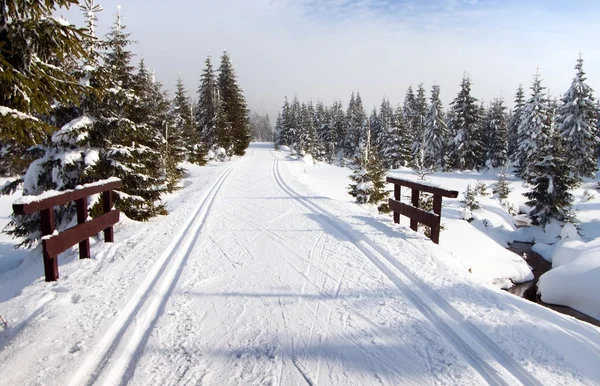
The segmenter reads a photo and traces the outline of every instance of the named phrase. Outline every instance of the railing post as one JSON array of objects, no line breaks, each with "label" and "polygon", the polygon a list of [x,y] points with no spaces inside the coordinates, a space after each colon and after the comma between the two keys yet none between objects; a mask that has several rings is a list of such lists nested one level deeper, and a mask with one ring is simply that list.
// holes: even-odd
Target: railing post
[{"label": "railing post", "polygon": [[[397,184],[394,184],[394,199],[397,201],[401,201],[401,185]],[[400,213],[394,212],[393,216],[395,225],[400,223]]]},{"label": "railing post", "polygon": [[[83,198],[76,200],[77,216],[77,220],[78,224],[82,224],[86,222],[88,216],[87,197],[83,197]],[[90,259],[90,244],[89,239],[85,240],[80,242],[79,245],[79,253],[80,259]]]},{"label": "railing post", "polygon": [[433,210],[436,215],[438,215],[438,222],[435,226],[431,227],[431,239],[435,244],[439,244],[439,238],[441,227],[441,215],[442,199],[442,195],[434,195],[433,206]]},{"label": "railing post", "polygon": [[[43,250],[43,254],[45,277],[46,282],[52,282],[58,280],[59,277],[57,256],[50,256],[44,245]],[[53,207],[39,211],[40,215],[41,229],[42,236],[48,236],[53,234],[55,228],[54,221],[54,212]]]},{"label": "railing post", "polygon": [[[412,189],[411,202],[412,206],[416,208],[419,208],[419,190],[415,189]],[[417,231],[418,229],[418,224],[417,220],[415,220],[411,219],[410,224],[410,226],[413,231]]]},{"label": "railing post", "polygon": [[[113,191],[109,190],[108,191],[104,191],[102,194],[103,204],[103,210],[104,214],[108,213],[111,211],[112,207],[112,192]],[[109,226],[111,227],[105,229],[104,232],[104,241],[107,242],[114,242],[114,237],[113,226]]]}]

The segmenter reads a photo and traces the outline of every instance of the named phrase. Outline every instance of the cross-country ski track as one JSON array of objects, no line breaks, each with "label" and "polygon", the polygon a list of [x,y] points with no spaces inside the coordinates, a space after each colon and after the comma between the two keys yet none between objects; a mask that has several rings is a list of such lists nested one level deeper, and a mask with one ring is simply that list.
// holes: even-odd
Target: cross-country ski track
[{"label": "cross-country ski track", "polygon": [[[440,247],[402,227],[395,226],[348,200],[339,200],[318,192],[299,175],[299,162],[265,144],[252,144],[246,156],[215,167],[201,180],[190,179],[181,199],[184,204],[160,223],[136,225],[116,234],[117,244],[92,247],[103,259],[92,263],[93,272],[67,274],[56,285],[55,295],[42,301],[25,326],[10,342],[0,341],[0,384],[141,385],[482,385],[598,384],[600,380],[600,339],[587,339],[595,333],[592,328],[470,280],[467,272],[449,273],[442,260],[453,258]],[[38,353],[27,354],[26,347],[62,328],[70,333],[40,340]],[[28,375],[9,370],[27,360]],[[97,303],[95,293],[103,293],[112,300]],[[75,289],[82,282],[92,288]],[[81,320],[89,315],[95,316],[85,323]],[[562,350],[567,339],[571,348]]]}]

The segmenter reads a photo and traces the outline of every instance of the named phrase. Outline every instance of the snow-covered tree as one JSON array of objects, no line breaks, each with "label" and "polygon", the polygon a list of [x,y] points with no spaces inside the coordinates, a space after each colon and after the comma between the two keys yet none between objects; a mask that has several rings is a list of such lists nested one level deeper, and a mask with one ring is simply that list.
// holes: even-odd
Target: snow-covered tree
[{"label": "snow-covered tree", "polygon": [[198,92],[198,100],[195,112],[195,118],[200,139],[209,149],[215,146],[225,146],[228,141],[227,138],[228,133],[218,131],[218,123],[217,121],[219,109],[219,92],[216,75],[213,68],[211,55],[209,54],[206,59],[205,63],[205,67],[201,76],[201,80]]},{"label": "snow-covered tree", "polygon": [[68,65],[86,57],[86,30],[70,24],[63,19],[54,16],[59,10],[63,11],[79,2],[72,0],[46,0],[44,1],[13,1],[3,2],[0,6],[0,22],[2,26],[0,39],[0,174],[12,176],[22,174],[33,157],[38,156],[39,152],[29,152],[45,139],[48,134],[56,130],[55,126],[43,117],[47,117],[57,105],[65,106],[73,103],[77,104],[83,88],[77,76],[69,69]]},{"label": "snow-covered tree", "polygon": [[551,137],[543,136],[544,140],[536,142],[536,150],[527,162],[531,164],[527,169],[527,182],[532,186],[532,190],[523,194],[528,198],[527,205],[533,208],[529,215],[533,224],[544,226],[552,220],[565,221],[572,221],[573,217],[572,207],[573,197],[570,191],[577,182],[573,172],[573,167],[566,161],[566,154],[560,137],[556,135]]},{"label": "snow-covered tree", "polygon": [[[350,178],[353,182],[349,186],[349,194],[355,197],[357,203],[361,204],[370,203],[378,206],[378,210],[382,213],[389,213],[389,209],[388,202],[389,192],[386,188],[386,181],[387,170],[381,162],[381,160],[377,152],[371,150],[369,146],[365,150],[364,154],[358,157],[355,161],[355,169]],[[367,128],[367,142],[370,143],[370,130]]]},{"label": "snow-covered tree", "polygon": [[440,170],[445,166],[445,153],[448,135],[445,116],[442,103],[440,99],[440,85],[434,85],[431,94],[431,102],[426,117],[425,121],[423,145],[423,158],[424,160],[423,167]]},{"label": "snow-covered tree", "polygon": [[424,157],[423,136],[424,138],[425,123],[427,112],[427,108],[426,93],[423,84],[420,84],[417,90],[412,111],[411,137],[412,137],[411,166],[416,169],[420,169],[423,167]]},{"label": "snow-covered tree", "polygon": [[244,155],[245,151],[248,147],[251,139],[247,105],[246,100],[238,83],[233,64],[226,50],[222,55],[219,69],[218,82],[217,80],[224,115],[230,135],[231,152],[236,155]]},{"label": "snow-covered tree", "polygon": [[519,128],[521,124],[522,113],[525,105],[525,94],[522,85],[520,85],[516,93],[514,101],[514,107],[511,113],[511,119],[509,120],[508,135],[508,154],[509,158],[512,162],[516,162],[520,158],[518,150],[521,139],[519,132]]},{"label": "snow-covered tree", "polygon": [[507,160],[507,123],[506,108],[502,99],[497,97],[492,103],[486,114],[484,131],[486,139],[486,160],[488,166],[495,168],[506,164]]},{"label": "snow-covered tree", "polygon": [[596,171],[598,154],[597,149],[600,144],[597,125],[598,118],[595,100],[592,89],[586,82],[586,77],[583,68],[583,60],[581,56],[577,62],[576,68],[577,72],[569,89],[562,99],[562,105],[558,108],[557,128],[563,142],[566,153],[574,156],[567,158],[577,178],[586,177],[594,177]]},{"label": "snow-covered tree", "polygon": [[517,165],[517,174],[526,180],[529,180],[531,167],[534,165],[534,160],[538,158],[536,152],[547,143],[550,132],[550,125],[549,108],[547,96],[541,83],[540,73],[536,73],[531,89],[532,93],[530,98],[525,105],[522,112],[521,123],[518,130],[520,139],[519,143]]},{"label": "snow-covered tree", "polygon": [[197,129],[195,121],[195,116],[192,104],[183,83],[183,80],[179,77],[176,84],[176,91],[171,106],[171,112],[172,128],[174,132],[179,134],[183,141],[184,151],[184,155],[187,161],[199,165],[204,165],[206,162],[207,146],[200,141],[200,133]]},{"label": "snow-covered tree", "polygon": [[449,148],[449,158],[452,167],[461,170],[468,170],[475,169],[481,166],[482,160],[483,147],[480,141],[481,136],[480,132],[481,126],[480,108],[477,104],[477,99],[471,95],[471,82],[468,76],[464,76],[461,85],[461,89],[459,93],[452,103],[451,116],[451,131],[455,136],[450,139]]}]

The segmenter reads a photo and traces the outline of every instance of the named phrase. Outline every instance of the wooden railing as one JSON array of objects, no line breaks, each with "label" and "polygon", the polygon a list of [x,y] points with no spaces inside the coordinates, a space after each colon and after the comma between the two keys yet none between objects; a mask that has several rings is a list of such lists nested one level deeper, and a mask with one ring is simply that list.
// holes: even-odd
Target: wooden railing
[{"label": "wooden railing", "polygon": [[[439,238],[441,223],[441,219],[442,197],[454,198],[458,197],[458,192],[445,189],[413,181],[390,177],[388,177],[386,182],[394,184],[394,199],[389,199],[389,207],[394,213],[394,221],[397,225],[400,221],[400,215],[403,215],[411,219],[410,226],[413,231],[417,231],[419,222],[431,228],[431,239],[434,243],[439,244]],[[433,194],[433,213],[419,209],[419,196],[421,191]],[[411,205],[400,202],[401,198],[401,186],[404,186],[412,190],[411,197]]]},{"label": "wooden railing", "polygon": [[[118,223],[120,212],[112,209],[112,190],[120,189],[122,182],[116,178],[111,179],[85,185],[74,190],[46,194],[39,196],[25,196],[13,204],[13,210],[16,215],[25,215],[39,212],[43,247],[43,253],[45,276],[47,282],[56,281],[59,277],[57,256],[79,242],[79,255],[80,259],[90,258],[90,247],[89,238],[103,231],[105,242],[114,242],[113,224]],[[55,233],[54,207],[66,204],[72,202],[76,203],[78,225],[59,233]],[[92,195],[102,192],[103,210],[104,214],[87,222],[88,214],[88,207],[87,198]]]}]

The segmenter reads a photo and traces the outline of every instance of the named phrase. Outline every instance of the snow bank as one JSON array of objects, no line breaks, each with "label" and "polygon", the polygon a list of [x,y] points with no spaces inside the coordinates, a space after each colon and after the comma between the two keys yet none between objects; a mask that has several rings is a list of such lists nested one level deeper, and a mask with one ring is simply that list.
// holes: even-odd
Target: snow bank
[{"label": "snow bank", "polygon": [[572,241],[568,239],[558,244],[552,254],[553,269],[541,276],[538,285],[538,293],[545,303],[567,306],[600,320],[600,302],[598,296],[600,292],[600,239],[587,243],[577,240]]}]

